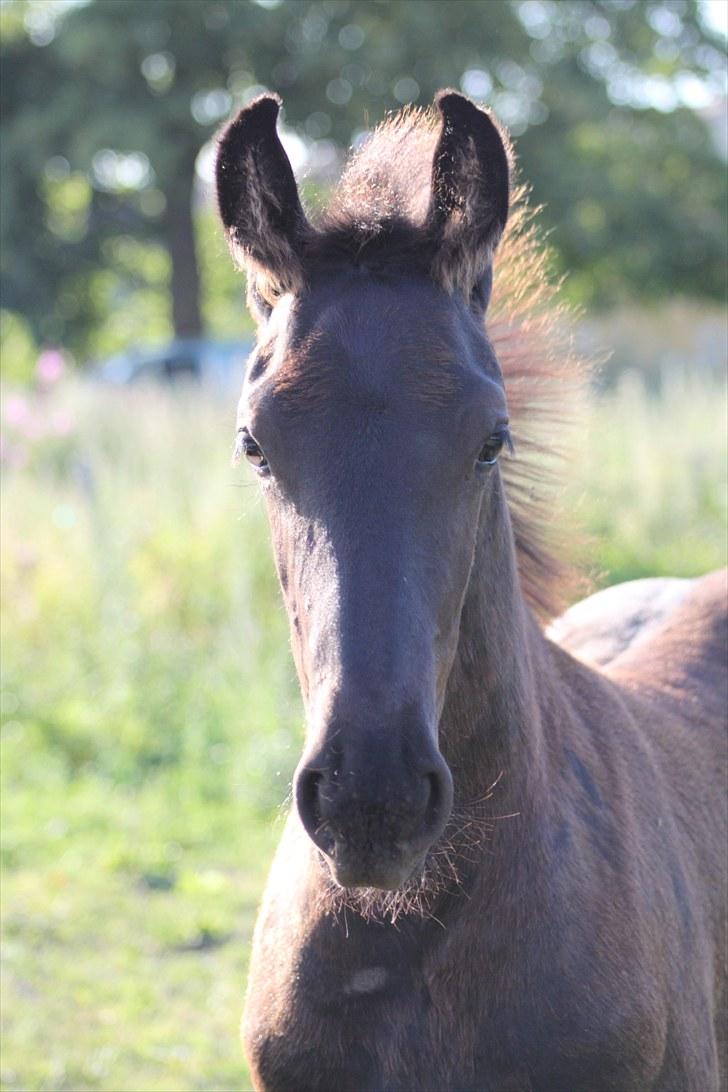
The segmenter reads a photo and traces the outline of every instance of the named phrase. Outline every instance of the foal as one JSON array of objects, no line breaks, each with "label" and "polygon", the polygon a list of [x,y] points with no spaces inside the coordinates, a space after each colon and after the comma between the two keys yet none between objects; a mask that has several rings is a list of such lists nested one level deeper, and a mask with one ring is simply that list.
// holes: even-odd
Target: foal
[{"label": "foal", "polygon": [[[255,466],[264,493],[307,716],[307,742],[294,782],[295,800],[270,877],[255,936],[243,1036],[256,1088],[265,1090],[555,1092],[723,1090],[724,960],[726,574],[593,598],[553,630],[571,652],[546,636],[535,616],[548,613],[556,565],[541,539],[532,488],[546,468],[529,457],[529,429],[545,422],[558,442],[558,415],[541,415],[568,363],[549,325],[553,312],[525,292],[542,278],[531,236],[511,232],[498,261],[506,294],[485,324],[493,278],[493,257],[510,215],[510,156],[506,139],[488,114],[455,92],[442,92],[431,114],[407,113],[382,127],[350,162],[330,207],[316,227],[304,215],[291,169],[276,133],[277,99],[264,95],[241,112],[220,139],[216,174],[220,211],[234,257],[244,265],[260,333],[240,401],[237,451]],[[585,659],[591,637],[612,635],[598,665]]]}]

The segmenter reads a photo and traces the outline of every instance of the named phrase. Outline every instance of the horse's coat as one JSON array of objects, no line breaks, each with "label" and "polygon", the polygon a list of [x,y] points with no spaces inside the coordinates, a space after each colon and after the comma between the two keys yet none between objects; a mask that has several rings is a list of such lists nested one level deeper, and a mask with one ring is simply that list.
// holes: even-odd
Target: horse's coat
[{"label": "horse's coat", "polygon": [[[439,95],[439,116],[410,114],[385,126],[348,168],[328,215],[317,228],[308,224],[275,129],[276,101],[266,96],[242,111],[221,138],[218,160],[220,211],[233,251],[249,268],[249,298],[262,326],[240,405],[239,447],[260,470],[307,716],[307,745],[296,778],[296,800],[274,862],[256,933],[243,1034],[256,1088],[270,1090],[593,1092],[717,1092],[725,1088],[726,573],[686,582],[640,582],[591,597],[543,632],[534,615],[552,609],[559,566],[545,545],[534,491],[546,469],[528,456],[537,440],[552,440],[573,368],[544,293],[533,236],[511,229],[503,245],[486,337],[493,257],[508,216],[510,154],[494,122],[459,94]],[[508,413],[520,454],[509,471],[494,464],[509,442]]]}]

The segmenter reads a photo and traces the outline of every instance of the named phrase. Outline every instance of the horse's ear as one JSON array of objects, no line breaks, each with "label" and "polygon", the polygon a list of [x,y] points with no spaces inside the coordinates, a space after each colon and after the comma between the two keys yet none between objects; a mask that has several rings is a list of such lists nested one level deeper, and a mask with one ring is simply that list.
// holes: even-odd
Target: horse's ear
[{"label": "horse's ear", "polygon": [[508,216],[511,158],[508,140],[488,113],[457,92],[447,89],[436,96],[435,103],[441,115],[441,127],[433,158],[431,199],[426,222],[427,231],[434,247],[433,276],[448,292],[459,291],[475,302],[487,302],[492,255],[504,230]]},{"label": "horse's ear", "polygon": [[[281,100],[275,95],[263,95],[244,108],[223,131],[219,139],[216,167],[216,179],[219,210],[233,259],[255,276],[255,281],[268,285],[273,294],[296,290],[302,284],[301,245],[309,226],[302,208],[292,168],[276,131],[276,122]],[[261,295],[268,296],[264,288]]]}]

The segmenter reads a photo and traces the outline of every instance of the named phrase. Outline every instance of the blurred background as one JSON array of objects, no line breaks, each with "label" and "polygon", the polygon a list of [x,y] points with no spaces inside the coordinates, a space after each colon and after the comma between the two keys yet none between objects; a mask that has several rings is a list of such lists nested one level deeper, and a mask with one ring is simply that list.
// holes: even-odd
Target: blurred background
[{"label": "blurred background", "polygon": [[300,745],[302,713],[257,490],[246,468],[229,469],[235,402],[252,336],[241,275],[234,272],[216,222],[212,184],[215,130],[229,114],[267,87],[284,96],[283,139],[310,206],[324,200],[345,155],[387,111],[409,103],[428,104],[437,88],[451,85],[492,106],[514,136],[522,178],[531,185],[564,299],[581,310],[575,334],[587,351],[602,354],[573,458],[565,468],[565,503],[587,535],[584,565],[597,584],[661,573],[692,575],[726,563],[726,1],[655,0],[0,0],[2,105],[0,251],[2,387],[2,689],[3,1041],[1,1079],[3,1089],[216,1090],[249,1088],[237,1038],[251,926]]}]

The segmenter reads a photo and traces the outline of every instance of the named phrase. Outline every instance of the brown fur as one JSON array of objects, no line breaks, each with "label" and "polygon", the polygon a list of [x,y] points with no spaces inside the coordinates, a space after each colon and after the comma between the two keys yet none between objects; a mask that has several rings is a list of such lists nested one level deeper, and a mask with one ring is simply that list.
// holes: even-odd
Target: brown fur
[{"label": "brown fur", "polygon": [[[295,780],[297,805],[288,818],[256,927],[243,1034],[255,1087],[268,1092],[456,1092],[723,1092],[726,1086],[726,733],[728,632],[726,572],[694,581],[665,608],[646,610],[643,590],[625,597],[618,635],[600,669],[578,657],[593,635],[606,636],[601,599],[585,605],[567,650],[545,636],[535,615],[552,612],[562,573],[551,539],[543,455],[562,434],[565,396],[580,383],[580,370],[544,271],[544,257],[521,202],[501,247],[487,339],[474,330],[471,269],[449,300],[428,232],[440,217],[439,247],[471,198],[457,153],[442,168],[447,185],[435,210],[424,180],[435,133],[429,118],[411,114],[384,127],[350,168],[328,215],[301,243],[301,266],[313,286],[275,312],[240,404],[243,420],[271,439],[271,469],[265,487],[276,555],[308,717],[307,746]],[[519,460],[479,470],[462,457],[459,433],[475,389],[479,413],[499,421],[505,404],[492,344],[505,379]],[[455,785],[452,812],[428,838],[418,874],[394,868],[415,836],[427,831],[423,782],[443,792],[442,760]],[[486,213],[498,200],[486,173],[473,253],[481,263],[499,234]],[[447,315],[461,335],[462,359],[454,363],[435,326]],[[330,879],[354,844],[353,874],[376,878],[338,886]],[[436,366],[454,384],[432,385]],[[449,110],[473,117],[448,93]],[[467,125],[458,137],[470,155]]]},{"label": "brown fur", "polygon": [[[561,1092],[566,1088],[597,1092],[723,1092],[725,1076],[725,880],[720,875],[725,856],[725,622],[726,576],[700,582],[659,636],[601,678],[543,639],[525,619],[514,634],[502,621],[515,588],[503,588],[495,601],[476,591],[463,619],[470,638],[459,654],[441,729],[448,759],[461,776],[462,809],[481,795],[480,816],[487,834],[455,857],[458,874],[440,889],[392,894],[335,892],[292,816],[279,851],[258,925],[245,1032],[257,1088],[278,1090],[289,1087],[274,1075],[291,1069],[301,1089],[482,1089],[486,1092]],[[342,993],[363,967],[387,969],[385,985],[359,997]],[[486,690],[466,667],[477,647]],[[590,796],[610,803],[603,826]],[[506,716],[518,728],[506,735],[492,723]],[[512,672],[515,648],[523,665],[526,647],[531,668]],[[462,730],[474,715],[483,728],[468,737]],[[485,633],[492,653],[481,655]],[[572,844],[555,853],[565,836]]]},{"label": "brown fur", "polygon": [[[289,1088],[274,1075],[292,1069],[301,1089],[482,1089],[488,1092],[560,1092],[564,1089],[622,1092],[721,1092],[725,1083],[725,879],[719,876],[725,856],[725,622],[726,574],[699,583],[658,636],[600,677],[551,644],[525,618],[515,634],[503,620],[516,589],[475,592],[463,618],[470,637],[458,656],[441,729],[448,760],[460,775],[461,813],[479,796],[483,833],[455,854],[456,873],[422,890],[392,894],[335,892],[292,816],[279,851],[258,924],[245,1030],[257,1088]],[[362,968],[385,967],[387,981],[369,995],[342,995]],[[466,667],[477,647],[486,690]],[[462,729],[473,717],[483,728],[468,737]],[[507,716],[513,728],[507,735],[493,725]],[[531,666],[513,673],[512,656]],[[566,830],[572,844],[558,852]],[[492,652],[482,657],[484,633]],[[299,1071],[294,1058],[311,1059]],[[381,933],[390,919],[391,941]]]},{"label": "brown fur", "polygon": [[[517,458],[504,461],[502,472],[506,481],[525,599],[542,619],[554,617],[587,581],[569,562],[567,519],[559,504],[560,463],[568,447],[568,435],[577,417],[591,365],[574,345],[573,314],[558,298],[559,285],[550,273],[548,252],[536,221],[538,210],[529,207],[526,186],[516,188],[507,227],[496,253],[493,295],[488,314],[488,334],[501,367],[507,394]],[[436,111],[409,108],[398,113],[373,131],[361,150],[350,159],[325,211],[315,220],[305,248],[309,259],[323,264],[342,254],[377,261],[383,271],[417,267],[425,250],[423,231],[431,196],[430,164],[439,129]],[[429,349],[431,366],[427,388],[422,386],[422,397],[440,399],[451,391],[443,355]],[[308,359],[302,352],[288,366],[298,372]],[[310,375],[311,390],[320,390],[314,375]],[[305,386],[300,385],[302,399],[310,397]],[[287,382],[287,368],[280,381]]]},{"label": "brown fur", "polygon": [[[280,367],[275,370],[273,386],[290,413],[306,413],[330,400],[333,372],[340,368],[339,361],[344,351],[335,338],[326,339],[317,334],[305,338],[302,343],[289,351]],[[414,334],[410,349],[428,363],[423,374],[419,374],[412,390],[412,397],[431,407],[444,406],[453,396],[457,383],[452,367],[450,347],[444,340],[439,345],[436,336],[422,337]]]}]

